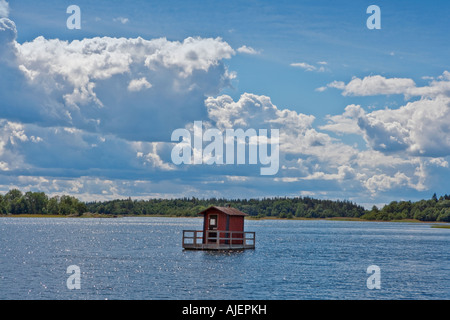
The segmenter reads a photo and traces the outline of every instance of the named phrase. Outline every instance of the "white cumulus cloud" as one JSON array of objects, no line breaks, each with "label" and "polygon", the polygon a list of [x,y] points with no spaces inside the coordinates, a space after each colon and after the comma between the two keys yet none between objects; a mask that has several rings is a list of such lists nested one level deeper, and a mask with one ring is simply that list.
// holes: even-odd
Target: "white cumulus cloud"
[{"label": "white cumulus cloud", "polygon": [[251,47],[244,45],[240,47],[235,51],[239,51],[237,52],[247,54],[253,55],[261,54],[260,53],[260,52]]},{"label": "white cumulus cloud", "polygon": [[114,18],[113,21],[115,22],[119,22],[123,24],[127,24],[129,21],[129,19],[124,17],[116,17],[118,18]]},{"label": "white cumulus cloud", "polygon": [[8,18],[9,14],[9,6],[8,2],[4,0],[0,0],[0,18]]},{"label": "white cumulus cloud", "polygon": [[[425,190],[430,167],[445,167],[449,164],[444,158],[450,155],[449,133],[450,131],[448,119],[450,118],[448,101],[441,97],[434,99],[423,99],[412,102],[396,110],[385,109],[368,113],[359,105],[348,105],[343,115],[328,116],[328,124],[319,127],[320,131],[313,127],[314,116],[306,115],[287,109],[280,109],[272,103],[269,97],[245,93],[236,101],[226,95],[208,98],[205,103],[208,111],[208,116],[219,129],[234,128],[276,128],[280,130],[280,165],[282,169],[275,179],[280,182],[299,183],[307,181],[326,181],[345,184],[345,188],[364,188],[374,196],[379,192],[406,187],[419,191]],[[341,140],[330,136],[325,131],[332,131],[341,135],[354,134],[363,137],[367,143],[367,149],[362,150]]]},{"label": "white cumulus cloud", "polygon": [[415,96],[431,97],[442,96],[440,95],[449,96],[450,94],[450,72],[444,71],[442,75],[437,79],[429,78],[433,80],[427,86],[417,87],[415,81],[409,78],[387,78],[380,75],[368,76],[361,79],[354,76],[351,81],[346,84],[342,81],[334,81],[322,87],[317,88],[316,91],[324,91],[328,88],[334,88],[342,90],[342,95],[347,96],[363,96],[386,95],[401,94],[408,98]]},{"label": "white cumulus cloud", "polygon": [[362,134],[368,145],[372,149],[384,152],[405,152],[410,155],[438,157],[450,155],[450,101],[450,79],[447,71],[437,80],[433,80],[428,86],[416,87],[414,81],[410,79],[387,79],[375,76],[357,81],[357,85],[350,85],[355,79],[343,88],[343,93],[352,92],[359,95],[386,94],[396,93],[411,96],[420,96],[420,99],[409,102],[397,109],[386,108],[368,113],[359,105],[351,105],[347,106],[343,115],[328,116],[328,123],[320,128],[338,133],[349,133]]},{"label": "white cumulus cloud", "polygon": [[306,71],[324,72],[328,69],[325,68],[325,65],[327,65],[327,62],[323,61],[319,61],[317,66],[304,62],[299,62],[291,63],[290,66],[295,67],[297,67],[305,70]]},{"label": "white cumulus cloud", "polygon": [[131,80],[128,86],[128,90],[131,91],[140,91],[144,89],[148,89],[152,87],[152,86],[147,80],[144,76],[143,78]]},{"label": "white cumulus cloud", "polygon": [[[229,85],[235,74],[228,70],[224,62],[235,54],[234,50],[220,38],[187,38],[183,41],[170,41],[164,38],[154,39],[97,37],[71,41],[39,37],[29,42],[16,43],[17,32],[13,22],[7,19],[0,19],[0,69],[2,76],[9,80],[8,86],[0,86],[0,94],[6,106],[0,110],[0,118],[9,118],[13,116],[19,121],[32,120],[40,125],[74,127],[93,132],[111,133],[130,140],[169,140],[171,131],[201,117],[205,114],[203,102],[205,96],[217,93]],[[139,90],[139,95],[133,94]]]}]

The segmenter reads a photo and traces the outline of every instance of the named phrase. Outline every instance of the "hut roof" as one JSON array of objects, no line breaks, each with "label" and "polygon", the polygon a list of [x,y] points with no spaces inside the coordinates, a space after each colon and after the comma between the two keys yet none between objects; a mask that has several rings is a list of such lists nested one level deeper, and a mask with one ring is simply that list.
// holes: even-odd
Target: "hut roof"
[{"label": "hut roof", "polygon": [[212,206],[198,213],[199,215],[202,214],[203,214],[212,209],[215,209],[224,213],[228,215],[237,216],[246,216],[248,215],[235,208],[229,207],[227,207]]}]

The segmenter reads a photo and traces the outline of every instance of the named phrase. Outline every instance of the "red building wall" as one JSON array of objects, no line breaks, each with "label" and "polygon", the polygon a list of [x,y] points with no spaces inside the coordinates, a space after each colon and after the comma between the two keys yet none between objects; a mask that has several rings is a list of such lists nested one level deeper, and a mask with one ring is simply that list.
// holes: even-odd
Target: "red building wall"
[{"label": "red building wall", "polygon": [[244,217],[242,216],[229,216],[229,231],[244,231]]}]

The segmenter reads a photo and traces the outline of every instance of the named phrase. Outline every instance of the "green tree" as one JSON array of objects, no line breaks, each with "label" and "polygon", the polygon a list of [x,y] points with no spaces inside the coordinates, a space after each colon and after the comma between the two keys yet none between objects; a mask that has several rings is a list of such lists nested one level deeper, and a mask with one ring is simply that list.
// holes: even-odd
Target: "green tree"
[{"label": "green tree", "polygon": [[17,189],[13,189],[6,193],[4,197],[4,198],[6,202],[7,206],[6,208],[9,213],[13,214],[17,214],[24,213],[25,209],[25,205],[23,201],[22,200],[23,195],[21,191]]},{"label": "green tree", "polygon": [[31,214],[46,214],[47,212],[47,205],[48,199],[47,195],[43,192],[26,192],[23,198],[25,205],[26,209],[26,213]]},{"label": "green tree", "polygon": [[55,197],[50,198],[47,203],[47,213],[51,215],[59,215],[59,196],[55,196]]},{"label": "green tree", "polygon": [[437,221],[444,222],[450,222],[450,208],[443,208],[439,214],[438,218],[437,216]]},{"label": "green tree", "polygon": [[7,214],[7,205],[5,199],[4,201],[4,196],[0,195],[0,214]]},{"label": "green tree", "polygon": [[59,214],[64,215],[80,215],[85,212],[87,212],[87,206],[74,197],[66,195],[62,195],[60,199],[59,206]]},{"label": "green tree", "polygon": [[435,192],[432,197],[432,199],[434,202],[438,202],[437,196]]},{"label": "green tree", "polygon": [[297,207],[295,212],[295,216],[298,217],[305,217],[307,213],[306,206],[303,202],[301,202],[297,204]]}]

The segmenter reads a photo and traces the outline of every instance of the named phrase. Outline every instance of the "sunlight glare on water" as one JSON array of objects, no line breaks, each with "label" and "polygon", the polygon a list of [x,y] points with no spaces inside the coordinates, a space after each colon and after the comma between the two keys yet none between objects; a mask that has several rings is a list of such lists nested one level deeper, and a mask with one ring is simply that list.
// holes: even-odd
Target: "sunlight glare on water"
[{"label": "sunlight glare on water", "polygon": [[[0,218],[0,299],[229,299],[271,299],[292,300],[315,299],[450,299],[450,277],[450,230],[431,228],[429,224],[299,220],[246,220],[246,231],[256,231],[256,249],[237,252],[184,251],[181,246],[182,229],[201,230],[203,220],[196,218],[132,217],[113,219],[40,218]],[[367,268],[371,265],[378,265],[381,271],[381,288],[372,290],[367,288]],[[73,264],[80,268],[81,289],[69,290],[66,283],[69,276],[66,269]]]}]

